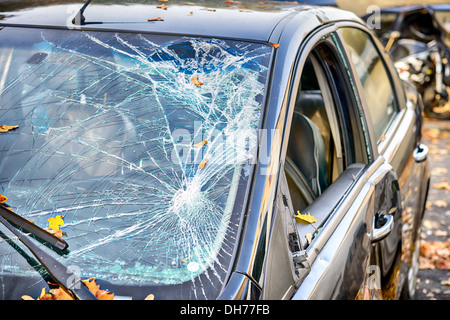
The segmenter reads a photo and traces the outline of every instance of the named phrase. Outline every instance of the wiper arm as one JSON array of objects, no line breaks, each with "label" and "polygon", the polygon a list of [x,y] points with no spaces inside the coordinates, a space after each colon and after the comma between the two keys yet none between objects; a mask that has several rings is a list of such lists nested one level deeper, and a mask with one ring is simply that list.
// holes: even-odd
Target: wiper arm
[{"label": "wiper arm", "polygon": [[0,205],[0,216],[1,216],[16,225],[27,231],[36,237],[44,241],[58,249],[63,251],[63,250],[67,249],[68,245],[64,240],[59,238],[38,226],[5,207],[4,205]]},{"label": "wiper arm", "polygon": [[83,300],[98,300],[95,296],[81,280],[81,279],[57,260],[44,251],[31,240],[31,238],[22,233],[17,229],[0,214],[0,222],[14,234],[34,255],[43,267],[45,267],[50,275],[57,284],[64,289],[76,299]]}]

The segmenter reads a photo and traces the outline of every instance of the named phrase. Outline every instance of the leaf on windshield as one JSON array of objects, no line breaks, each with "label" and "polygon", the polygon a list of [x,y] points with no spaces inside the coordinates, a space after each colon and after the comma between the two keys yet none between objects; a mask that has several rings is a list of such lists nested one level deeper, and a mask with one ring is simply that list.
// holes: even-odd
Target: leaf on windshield
[{"label": "leaf on windshield", "polygon": [[198,143],[193,145],[192,147],[195,148],[199,148],[206,144],[207,142],[207,140],[204,140]]},{"label": "leaf on windshield", "polygon": [[204,83],[200,82],[196,76],[195,76],[191,78],[191,82],[196,85],[198,86],[202,86],[203,84]]},{"label": "leaf on windshield", "polygon": [[318,221],[313,215],[312,217],[308,211],[308,214],[301,214],[300,211],[297,211],[297,214],[295,216],[296,221],[300,222],[304,222],[312,224],[313,223]]},{"label": "leaf on windshield", "polygon": [[[75,300],[74,299],[71,294],[68,293],[64,288],[60,288],[52,289],[46,292],[45,288],[43,288],[40,295],[36,300]],[[90,278],[82,281],[95,296],[99,300],[113,300],[115,294],[106,290],[102,290],[98,284],[97,285],[94,278]],[[35,300],[35,299],[28,295],[23,295],[21,300]],[[151,300],[149,297],[153,295],[149,295],[145,300]]]},{"label": "leaf on windshield", "polygon": [[279,44],[275,43],[271,43],[271,44],[275,49],[279,47]]},{"label": "leaf on windshield", "polygon": [[20,126],[16,125],[12,125],[12,126],[2,124],[1,126],[0,124],[0,132],[6,132],[17,129]]},{"label": "leaf on windshield", "polygon": [[55,231],[59,231],[60,230],[59,226],[62,225],[60,226],[64,225],[63,216],[59,215],[55,216],[57,217],[52,217],[46,220],[50,223],[49,224],[48,229],[55,230]]},{"label": "leaf on windshield", "polygon": [[10,200],[12,199],[8,198],[5,196],[1,194],[0,195],[0,203],[4,203],[9,200]]},{"label": "leaf on windshield", "polygon": [[208,160],[206,157],[199,165],[199,167],[200,169],[204,169],[205,166],[208,161]]},{"label": "leaf on windshield", "polygon": [[108,292],[110,291],[102,290],[100,289],[100,285],[96,284],[96,283],[94,278],[90,278],[86,280],[82,280],[82,281],[95,296],[100,300],[113,300],[114,298],[114,293]]}]

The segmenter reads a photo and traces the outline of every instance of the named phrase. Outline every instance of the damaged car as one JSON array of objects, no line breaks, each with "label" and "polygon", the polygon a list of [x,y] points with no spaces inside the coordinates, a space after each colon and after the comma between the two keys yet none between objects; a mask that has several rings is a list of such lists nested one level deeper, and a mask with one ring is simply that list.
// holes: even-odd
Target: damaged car
[{"label": "damaged car", "polygon": [[[421,140],[423,102],[413,85],[400,80],[390,59],[373,32],[355,14],[335,8],[282,3],[253,1],[208,7],[174,0],[166,4],[111,5],[98,1],[75,4],[34,5],[0,13],[0,299],[46,298],[56,300],[63,289],[66,298],[85,300],[107,297],[117,299],[303,299],[397,299],[414,295],[420,243],[419,230],[429,187],[428,147]],[[91,290],[93,278],[103,294]]]}]

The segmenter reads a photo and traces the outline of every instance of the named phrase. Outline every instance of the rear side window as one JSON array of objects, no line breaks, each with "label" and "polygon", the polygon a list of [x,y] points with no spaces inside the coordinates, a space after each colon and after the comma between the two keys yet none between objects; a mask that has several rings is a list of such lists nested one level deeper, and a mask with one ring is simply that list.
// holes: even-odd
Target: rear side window
[{"label": "rear side window", "polygon": [[358,77],[361,83],[363,91],[361,94],[365,97],[366,104],[370,115],[377,141],[382,140],[382,136],[384,135],[399,109],[395,97],[394,90],[382,58],[379,53],[369,35],[361,30],[353,28],[344,28],[339,31],[350,57],[353,63]]}]

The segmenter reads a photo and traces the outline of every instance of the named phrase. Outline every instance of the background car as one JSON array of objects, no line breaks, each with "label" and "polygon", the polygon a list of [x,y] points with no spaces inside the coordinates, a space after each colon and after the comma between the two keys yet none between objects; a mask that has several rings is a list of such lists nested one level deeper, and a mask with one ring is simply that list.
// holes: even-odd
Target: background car
[{"label": "background car", "polygon": [[418,235],[426,199],[429,177],[426,146],[421,143],[422,101],[413,85],[400,81],[391,60],[374,34],[354,14],[334,8],[255,2],[251,7],[209,7],[172,3],[165,5],[103,5],[98,2],[86,6],[54,5],[0,13],[0,122],[16,127],[0,133],[0,190],[4,212],[33,220],[33,225],[59,233],[69,247],[60,249],[40,243],[2,219],[0,227],[1,299],[19,299],[25,295],[36,297],[52,288],[63,288],[76,299],[93,299],[82,280],[94,278],[97,284],[120,298],[143,299],[152,293],[156,299],[391,299],[414,294],[420,239]]},{"label": "background car", "polygon": [[450,84],[450,33],[447,25],[450,12],[450,5],[445,4],[437,5],[413,5],[382,8],[375,18],[372,13],[364,16],[364,20],[375,19],[380,22],[380,27],[374,29],[390,53],[402,78],[415,84],[424,101],[425,111],[429,117],[441,119],[450,119],[450,111],[444,108],[449,99],[447,88]]}]

